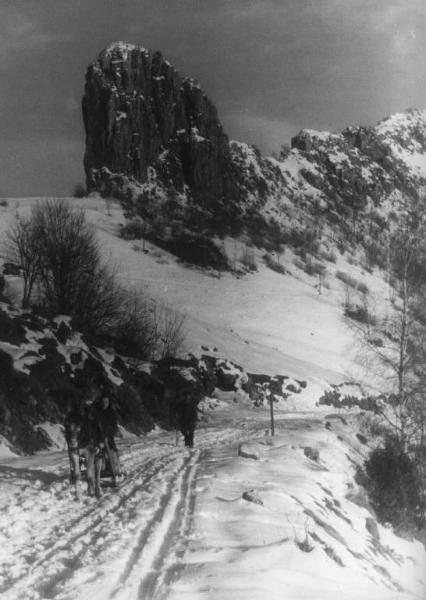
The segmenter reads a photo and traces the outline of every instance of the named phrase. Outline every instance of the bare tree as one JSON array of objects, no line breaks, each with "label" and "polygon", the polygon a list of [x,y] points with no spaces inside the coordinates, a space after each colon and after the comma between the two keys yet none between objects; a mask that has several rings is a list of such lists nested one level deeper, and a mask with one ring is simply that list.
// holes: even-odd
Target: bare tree
[{"label": "bare tree", "polygon": [[15,221],[6,233],[4,245],[6,257],[9,261],[19,265],[21,268],[24,284],[22,299],[22,306],[27,309],[30,304],[33,289],[40,272],[41,257],[38,237],[34,225],[32,218],[27,218],[21,217],[17,214]]},{"label": "bare tree", "polygon": [[36,204],[28,218],[17,216],[15,222],[6,235],[5,244],[8,258],[21,266],[24,282],[22,305],[29,307],[34,286],[38,284],[43,305],[48,314],[67,314],[73,317],[77,325],[86,330],[99,333],[103,332],[112,326],[122,305],[122,292],[115,282],[114,271],[102,264],[101,253],[93,228],[86,221],[84,211],[76,209],[59,200],[51,200]]},{"label": "bare tree", "polygon": [[390,283],[392,309],[385,315],[374,314],[369,303],[365,300],[362,322],[355,322],[354,326],[359,335],[365,364],[387,378],[393,389],[383,414],[405,448],[418,439],[418,433],[424,429],[424,398],[423,387],[426,371],[426,314],[422,315],[423,300],[426,289],[426,261],[425,224],[421,212],[414,206],[406,215],[404,221],[391,235],[389,241],[388,276]]},{"label": "bare tree", "polygon": [[100,264],[100,252],[93,230],[86,221],[84,211],[72,208],[62,201],[45,201],[34,208],[31,219],[37,236],[40,255],[39,277],[46,302],[51,313],[73,315],[81,303],[83,297],[87,296],[86,288],[93,279],[97,277]]}]

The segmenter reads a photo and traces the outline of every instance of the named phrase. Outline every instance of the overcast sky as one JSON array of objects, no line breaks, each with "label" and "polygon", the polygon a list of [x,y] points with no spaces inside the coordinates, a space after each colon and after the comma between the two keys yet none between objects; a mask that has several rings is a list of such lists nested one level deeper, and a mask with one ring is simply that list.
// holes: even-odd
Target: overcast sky
[{"label": "overcast sky", "polygon": [[426,0],[0,0],[0,192],[7,196],[42,195],[68,195],[76,183],[85,181],[82,165],[84,138],[80,107],[86,67],[109,42],[123,40],[161,51],[182,74],[194,76],[218,108],[220,118],[230,138],[256,143],[267,154],[277,149],[301,128],[337,130],[351,124],[373,124],[391,113],[411,107],[426,108]]}]

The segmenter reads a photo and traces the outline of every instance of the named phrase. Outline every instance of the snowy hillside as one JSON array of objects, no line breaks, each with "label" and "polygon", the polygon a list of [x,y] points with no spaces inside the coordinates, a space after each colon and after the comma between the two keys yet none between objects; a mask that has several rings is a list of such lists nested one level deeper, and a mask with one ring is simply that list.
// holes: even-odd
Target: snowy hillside
[{"label": "snowy hillside", "polygon": [[[203,346],[217,349],[217,353],[242,365],[247,371],[272,374],[281,373],[299,377],[339,383],[354,376],[354,371],[362,377],[357,368],[353,334],[343,316],[343,304],[349,292],[356,299],[360,293],[355,289],[348,290],[347,285],[336,277],[336,273],[344,271],[368,288],[373,296],[383,302],[388,300],[389,290],[378,270],[369,272],[353,258],[351,253],[341,254],[336,251],[335,262],[327,263],[323,287],[319,293],[317,274],[308,275],[297,256],[289,248],[279,259],[286,273],[277,273],[264,263],[262,250],[253,250],[257,271],[242,276],[231,273],[219,273],[210,269],[189,268],[168,252],[149,243],[144,244],[147,251],[143,252],[143,241],[125,241],[119,237],[120,224],[124,223],[121,208],[116,204],[109,213],[103,199],[94,196],[86,200],[69,200],[72,205],[84,208],[89,221],[94,224],[108,262],[117,266],[118,275],[125,285],[167,302],[188,317],[186,351],[200,355]],[[13,220],[16,208],[24,215],[38,199],[10,200],[10,206],[2,211],[0,235]],[[244,244],[230,239],[224,242],[227,254],[241,272],[246,248]]]}]

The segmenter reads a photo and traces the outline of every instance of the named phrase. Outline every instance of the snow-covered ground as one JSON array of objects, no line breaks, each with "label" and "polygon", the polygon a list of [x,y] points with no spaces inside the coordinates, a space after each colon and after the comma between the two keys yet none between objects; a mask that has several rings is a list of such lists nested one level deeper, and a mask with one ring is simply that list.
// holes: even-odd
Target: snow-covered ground
[{"label": "snow-covered ground", "polygon": [[6,600],[135,600],[167,600],[290,599],[424,599],[426,566],[426,552],[422,544],[397,538],[390,530],[376,525],[353,479],[354,470],[367,451],[348,424],[344,424],[339,416],[327,417],[329,425],[325,428],[325,417],[314,413],[278,413],[276,437],[268,436],[268,411],[233,402],[232,394],[223,394],[215,409],[208,409],[196,433],[196,446],[192,451],[176,444],[174,433],[154,432],[141,439],[123,440],[120,447],[126,478],[117,490],[104,481],[102,498],[98,501],[86,496],[78,503],[68,482],[68,462],[66,452],[47,453],[37,456],[0,461],[0,596]]},{"label": "snow-covered ground", "polygon": [[[182,266],[171,255],[148,244],[148,253],[141,252],[141,242],[126,242],[117,236],[119,224],[125,222],[119,209],[95,197],[71,203],[85,208],[88,219],[95,225],[108,263],[115,264],[122,282],[167,303],[187,315],[187,350],[200,355],[203,346],[242,365],[247,371],[287,375],[307,381],[307,388],[278,405],[276,437],[268,436],[268,409],[246,406],[243,396],[225,395],[205,403],[206,415],[196,432],[195,450],[175,446],[174,434],[157,431],[143,438],[123,439],[120,450],[127,476],[117,491],[106,485],[100,502],[87,497],[77,503],[68,482],[68,461],[58,428],[46,423],[42,428],[52,437],[56,451],[32,457],[13,458],[4,440],[0,440],[0,597],[9,600],[157,600],[242,600],[281,599],[425,599],[426,554],[423,545],[396,537],[391,530],[377,525],[352,476],[369,449],[354,436],[358,426],[320,411],[315,405],[326,385],[360,377],[353,335],[342,318],[342,304],[348,291],[332,274],[320,295],[314,279],[295,267],[290,251],[281,260],[291,274],[281,275],[265,267],[257,253],[258,271],[241,278]],[[382,299],[387,292],[383,280],[340,258],[328,270],[343,270],[367,284]],[[0,239],[17,211],[28,212],[34,200],[10,200],[8,207],[0,209]],[[238,255],[241,249],[229,242],[228,255]]]}]

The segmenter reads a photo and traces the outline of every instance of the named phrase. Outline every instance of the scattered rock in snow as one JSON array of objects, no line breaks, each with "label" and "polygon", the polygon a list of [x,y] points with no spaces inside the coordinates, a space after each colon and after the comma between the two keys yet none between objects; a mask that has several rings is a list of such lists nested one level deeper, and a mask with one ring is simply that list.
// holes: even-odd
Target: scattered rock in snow
[{"label": "scattered rock in snow", "polygon": [[356,436],[359,441],[363,444],[366,445],[368,442],[367,438],[362,434],[361,433],[357,433]]},{"label": "scattered rock in snow", "polygon": [[260,460],[261,457],[259,449],[254,446],[253,444],[241,443],[238,448],[238,456],[254,460]]},{"label": "scattered rock in snow", "polygon": [[312,447],[308,446],[304,448],[304,455],[308,458],[316,462],[319,462],[320,456],[320,454],[318,450]]},{"label": "scattered rock in snow", "polygon": [[63,320],[61,320],[56,331],[56,336],[59,342],[66,345],[66,341],[71,337],[72,331],[68,324]]},{"label": "scattered rock in snow", "polygon": [[302,540],[302,541],[296,538],[295,541],[296,545],[298,546],[300,550],[307,553],[311,552],[315,548],[314,547],[309,540],[309,538],[307,534],[304,540]]},{"label": "scattered rock in snow", "polygon": [[366,528],[367,530],[371,535],[374,540],[378,541],[380,540],[380,536],[377,523],[372,517],[367,517],[366,520]]},{"label": "scattered rock in snow", "polygon": [[263,506],[264,504],[258,493],[254,490],[252,489],[243,492],[242,497],[244,500]]},{"label": "scattered rock in snow", "polygon": [[286,390],[287,390],[292,393],[300,393],[301,390],[292,383],[291,383],[286,386]]}]

